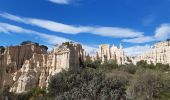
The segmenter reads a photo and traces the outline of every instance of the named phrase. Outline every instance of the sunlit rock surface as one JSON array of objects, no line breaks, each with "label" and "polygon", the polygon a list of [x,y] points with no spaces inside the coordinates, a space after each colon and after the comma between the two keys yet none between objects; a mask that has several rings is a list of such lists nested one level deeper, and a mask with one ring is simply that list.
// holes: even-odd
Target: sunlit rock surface
[{"label": "sunlit rock surface", "polygon": [[133,61],[134,59],[134,64],[138,63],[137,62],[142,60],[147,61],[148,64],[154,64],[154,65],[158,63],[166,64],[170,64],[170,41],[166,41],[162,42],[159,42],[153,45],[155,46],[151,47],[151,50],[146,52],[146,53],[143,54],[134,58]]},{"label": "sunlit rock surface", "polygon": [[102,63],[106,62],[110,60],[112,60],[116,61],[116,63],[120,65],[121,64],[123,64],[128,63],[127,58],[127,57],[124,52],[123,49],[122,45],[119,46],[119,48],[113,45],[110,49],[110,45],[108,44],[103,44],[99,46],[99,50],[96,56],[97,58],[102,60]]},{"label": "sunlit rock surface", "polygon": [[33,88],[38,86],[42,88],[47,87],[48,85],[48,81],[52,75],[61,72],[63,68],[64,69],[66,70],[71,67],[75,68],[80,66],[84,59],[84,55],[82,47],[80,44],[76,44],[67,42],[55,47],[49,54],[45,48],[36,44],[32,43],[20,46],[15,46],[7,47],[3,55],[4,56],[1,61],[3,60],[2,64],[5,65],[5,69],[2,79],[2,74],[0,78],[3,82],[4,87],[5,86],[9,86],[10,88],[10,92],[20,93],[25,92]]}]

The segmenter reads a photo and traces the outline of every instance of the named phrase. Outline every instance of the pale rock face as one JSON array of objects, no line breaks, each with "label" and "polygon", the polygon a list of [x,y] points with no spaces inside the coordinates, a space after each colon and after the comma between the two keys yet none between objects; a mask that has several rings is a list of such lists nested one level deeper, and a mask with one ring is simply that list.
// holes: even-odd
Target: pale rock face
[{"label": "pale rock face", "polygon": [[21,74],[17,81],[15,82],[13,86],[12,86],[10,91],[12,92],[21,93],[26,91],[32,88],[36,87],[36,83],[38,82],[38,74],[40,74],[36,72],[38,72],[38,68],[35,67],[35,69],[33,63],[31,61],[27,60],[26,60],[24,64],[20,70],[21,70]]},{"label": "pale rock face", "polygon": [[163,42],[159,42],[154,45],[151,49],[151,50],[147,52],[142,55],[135,57],[134,62],[135,65],[137,62],[142,60],[147,61],[148,64],[154,64],[154,65],[158,63],[166,64],[170,64],[170,41],[165,41]]},{"label": "pale rock face", "polygon": [[103,44],[99,46],[99,57],[101,58],[102,62],[103,63],[107,62],[111,57],[110,48],[109,44]]},{"label": "pale rock face", "polygon": [[6,62],[7,69],[9,72],[10,73],[15,72],[15,71],[20,69],[24,63],[26,59],[27,60],[28,60],[32,57],[34,53],[39,54],[45,54],[46,52],[47,51],[43,48],[35,44],[29,44],[25,45],[19,46],[14,46],[8,47],[6,48],[4,56],[5,54],[7,57],[7,64]]},{"label": "pale rock face", "polygon": [[54,74],[61,72],[64,68],[64,70],[68,70],[68,68],[76,68],[80,66],[80,65],[84,60],[84,50],[83,50],[81,45],[79,44],[67,43],[59,46],[55,48],[52,52],[48,53],[41,47],[34,44],[29,44],[21,46],[17,46],[9,47],[6,50],[4,56],[6,57],[2,59],[6,62],[2,62],[6,67],[6,72],[4,72],[3,76],[6,77],[4,81],[4,85],[7,86],[11,87],[10,90],[11,92],[20,93],[26,92],[33,88],[39,86],[37,87],[45,88],[48,86],[48,82],[51,76],[56,75]]},{"label": "pale rock face", "polygon": [[120,64],[118,65],[128,63],[127,58],[124,53],[123,48],[120,44],[120,47],[118,48],[114,46],[114,45],[110,48],[109,44],[103,44],[99,46],[99,53],[98,51],[97,56],[100,57],[98,58],[102,60],[102,63],[106,62],[110,60],[115,60],[117,64]]},{"label": "pale rock face", "polygon": [[54,49],[51,55],[50,54],[50,59],[53,61],[48,61],[48,62],[50,65],[49,74],[53,75],[59,72],[63,69],[67,69],[71,67],[73,68],[73,67],[77,68],[75,67],[79,67],[81,60],[82,62],[84,58],[83,53],[84,55],[82,47],[80,44],[70,44],[68,45],[62,45],[58,47],[54,48]]}]

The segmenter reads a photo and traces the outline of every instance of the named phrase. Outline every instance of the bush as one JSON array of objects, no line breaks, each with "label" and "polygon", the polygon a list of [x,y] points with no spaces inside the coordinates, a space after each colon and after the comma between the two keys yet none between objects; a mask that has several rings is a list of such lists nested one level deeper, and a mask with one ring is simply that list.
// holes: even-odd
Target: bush
[{"label": "bush", "polygon": [[3,96],[4,100],[6,98],[8,98],[8,100],[47,100],[45,99],[49,97],[46,96],[46,92],[45,89],[38,88],[34,88],[31,90],[27,92],[18,94],[13,93],[9,92],[9,88],[7,87],[6,87],[3,92]]},{"label": "bush", "polygon": [[109,60],[109,61],[102,64],[101,65],[99,68],[105,71],[112,71],[113,69],[117,69],[119,67],[117,63],[115,63],[117,62],[113,60]]},{"label": "bush", "polygon": [[154,64],[147,64],[147,62],[143,60],[142,60],[138,62],[137,63],[137,67],[141,68],[150,69],[156,69],[156,65],[155,67]]},{"label": "bush", "polygon": [[86,67],[93,68],[97,69],[97,68],[101,67],[101,60],[97,60],[93,61],[88,61],[84,62],[84,66]]},{"label": "bush", "polygon": [[158,63],[156,65],[156,69],[158,70],[165,71],[169,71],[170,70],[170,66],[168,64],[164,64]]},{"label": "bush", "polygon": [[121,79],[123,78],[111,77],[106,77],[104,73],[99,71],[95,69],[89,68],[85,68],[87,69],[80,69],[75,71],[71,70],[67,72],[65,71],[62,72],[52,77],[49,83],[48,91],[50,96],[55,96],[56,98],[56,100],[83,100],[81,99],[88,100],[95,100],[93,99],[100,100],[113,100],[124,99],[126,96],[126,90],[127,80]]},{"label": "bush", "polygon": [[164,75],[161,72],[152,70],[141,70],[137,72],[133,79],[130,83],[130,85],[127,91],[128,97],[133,100],[151,100],[155,98],[159,98],[160,93],[166,89],[167,89],[168,83],[167,85],[164,79],[165,79]]},{"label": "bush", "polygon": [[132,64],[128,65],[123,65],[119,66],[119,70],[124,71],[130,74],[135,74],[137,69],[137,67]]}]

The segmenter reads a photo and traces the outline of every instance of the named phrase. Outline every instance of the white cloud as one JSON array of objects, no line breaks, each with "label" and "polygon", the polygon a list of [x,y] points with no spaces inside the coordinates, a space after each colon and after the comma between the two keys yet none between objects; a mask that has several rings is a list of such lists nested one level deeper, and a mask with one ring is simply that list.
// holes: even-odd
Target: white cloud
[{"label": "white cloud", "polygon": [[59,4],[63,4],[67,5],[71,3],[72,0],[47,0],[53,3]]},{"label": "white cloud", "polygon": [[144,36],[135,38],[127,39],[123,39],[122,42],[135,43],[145,43],[155,41],[160,41],[165,40],[169,38],[170,38],[170,23],[166,23],[168,24],[161,24],[157,29],[156,27],[155,34],[152,36]]},{"label": "white cloud", "polygon": [[44,28],[48,30],[56,32],[60,32],[68,34],[76,34],[90,31],[91,30],[93,29],[90,27],[75,26],[71,25],[67,25],[60,23],[46,20],[36,19],[28,19],[26,20],[30,23],[28,24],[34,25],[39,27]]},{"label": "white cloud", "polygon": [[[42,33],[35,31],[27,29],[25,29],[21,27],[5,23],[1,23],[0,21],[0,32],[7,33],[16,33],[23,34],[32,35],[36,35],[43,40],[49,45],[62,44],[64,42],[72,41],[75,42],[75,41],[65,38],[54,35],[50,35],[48,34]],[[82,44],[84,48],[87,52],[87,53],[92,54],[96,52],[95,50],[97,50],[97,49],[91,46],[89,46]]]},{"label": "white cloud", "polygon": [[122,42],[133,43],[145,43],[155,41],[154,37],[146,36],[144,36],[142,37],[129,39],[123,39]]},{"label": "white cloud", "polygon": [[122,38],[127,37],[139,37],[143,36],[144,33],[143,32],[139,32],[131,29],[126,28],[112,27],[97,27],[99,28],[95,28],[90,32],[97,35],[105,36],[116,37]]},{"label": "white cloud", "polygon": [[124,49],[126,55],[131,56],[137,56],[143,54],[145,52],[150,50],[151,48],[151,46],[149,45],[145,45],[143,46],[135,46],[129,47]]},{"label": "white cloud", "polygon": [[23,29],[23,28],[12,25],[4,23],[0,23],[0,32],[7,33],[14,32],[21,33],[27,31]]},{"label": "white cloud", "polygon": [[[0,32],[7,33],[11,33],[12,31],[12,33],[29,34],[36,35],[44,39],[49,43],[51,44],[55,44],[56,43],[61,44],[62,42],[71,41],[71,40],[64,38],[53,35],[49,35],[44,33],[41,33],[34,31],[22,28],[22,27],[17,26],[5,23],[0,23]],[[4,30],[1,30],[2,29]]]},{"label": "white cloud", "polygon": [[169,38],[170,34],[170,24],[162,24],[161,26],[156,29],[155,34],[155,38],[157,38],[159,40],[164,40],[168,38]]},{"label": "white cloud", "polygon": [[57,22],[46,20],[41,19],[27,18],[17,16],[6,13],[1,13],[3,14],[0,14],[1,17],[9,19],[15,21],[31,25],[40,27],[51,31],[64,33],[67,34],[74,34],[85,33],[89,33],[101,36],[114,37],[124,38],[125,37],[132,38],[139,37],[143,36],[144,33],[143,32],[139,32],[135,30],[127,28],[113,27],[93,26],[87,26],[73,25],[69,25]]}]

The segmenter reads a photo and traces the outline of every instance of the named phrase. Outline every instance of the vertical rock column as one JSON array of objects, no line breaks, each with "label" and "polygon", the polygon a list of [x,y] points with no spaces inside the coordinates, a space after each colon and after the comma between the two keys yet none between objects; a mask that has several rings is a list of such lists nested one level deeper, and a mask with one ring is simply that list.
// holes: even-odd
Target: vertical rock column
[{"label": "vertical rock column", "polygon": [[3,87],[4,76],[5,72],[4,59],[4,55],[1,55],[0,53],[0,100],[2,99]]}]

